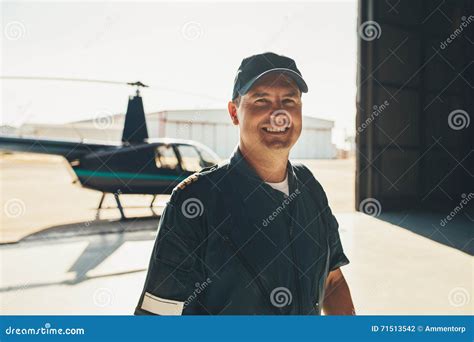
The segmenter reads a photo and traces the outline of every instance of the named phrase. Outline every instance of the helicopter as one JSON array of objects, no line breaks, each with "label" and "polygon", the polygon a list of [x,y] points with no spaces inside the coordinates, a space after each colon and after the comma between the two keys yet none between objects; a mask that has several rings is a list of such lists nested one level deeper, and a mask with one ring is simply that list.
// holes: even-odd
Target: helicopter
[{"label": "helicopter", "polygon": [[119,195],[126,194],[139,194],[154,195],[149,207],[152,207],[158,194],[171,194],[174,187],[187,177],[203,168],[215,165],[219,162],[219,158],[210,148],[196,141],[167,138],[149,139],[143,103],[139,88],[148,86],[139,81],[127,85],[137,86],[135,96],[129,98],[121,140],[121,144],[115,144],[96,142],[56,140],[17,137],[0,135],[0,150],[57,155],[65,158],[74,172],[76,178],[74,182],[85,188],[96,190],[103,193],[97,209],[101,209],[106,194],[113,194],[122,219],[126,219]]}]

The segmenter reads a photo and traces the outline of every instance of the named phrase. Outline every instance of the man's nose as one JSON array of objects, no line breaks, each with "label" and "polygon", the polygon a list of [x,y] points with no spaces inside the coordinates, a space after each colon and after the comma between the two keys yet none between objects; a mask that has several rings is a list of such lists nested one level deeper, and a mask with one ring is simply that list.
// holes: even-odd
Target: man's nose
[{"label": "man's nose", "polygon": [[284,107],[283,108],[283,103],[282,99],[279,98],[274,101],[272,101],[271,112],[272,113],[278,110],[282,110]]}]

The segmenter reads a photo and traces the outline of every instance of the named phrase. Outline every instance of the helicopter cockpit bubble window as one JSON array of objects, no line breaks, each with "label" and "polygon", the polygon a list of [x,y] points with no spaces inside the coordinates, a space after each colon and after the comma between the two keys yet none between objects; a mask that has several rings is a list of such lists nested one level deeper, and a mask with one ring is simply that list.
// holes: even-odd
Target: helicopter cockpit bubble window
[{"label": "helicopter cockpit bubble window", "polygon": [[186,171],[194,172],[202,170],[201,162],[201,158],[198,152],[194,146],[186,145],[179,145],[177,146],[182,162],[182,169]]},{"label": "helicopter cockpit bubble window", "polygon": [[178,166],[178,160],[172,146],[170,145],[159,145],[155,150],[155,163],[158,169],[159,168],[176,169]]}]

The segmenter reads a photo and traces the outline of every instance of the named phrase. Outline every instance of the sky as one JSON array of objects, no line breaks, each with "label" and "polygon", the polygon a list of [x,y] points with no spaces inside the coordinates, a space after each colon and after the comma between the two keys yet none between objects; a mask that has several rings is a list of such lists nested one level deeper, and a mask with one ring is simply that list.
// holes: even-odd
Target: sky
[{"label": "sky", "polygon": [[[142,92],[146,112],[174,109],[226,108],[231,95],[234,77],[241,60],[249,55],[269,51],[289,56],[295,60],[309,87],[309,92],[303,95],[303,114],[336,121],[333,141],[341,146],[345,134],[355,134],[355,121],[357,18],[357,1],[262,2],[130,2],[124,1],[90,2],[17,2],[1,2],[1,76],[53,77],[91,79],[124,82],[140,81],[151,86]],[[134,89],[126,85],[1,79],[1,113],[0,124],[18,126],[26,122],[60,123],[94,118],[105,115],[125,112],[128,96],[134,94]]]}]

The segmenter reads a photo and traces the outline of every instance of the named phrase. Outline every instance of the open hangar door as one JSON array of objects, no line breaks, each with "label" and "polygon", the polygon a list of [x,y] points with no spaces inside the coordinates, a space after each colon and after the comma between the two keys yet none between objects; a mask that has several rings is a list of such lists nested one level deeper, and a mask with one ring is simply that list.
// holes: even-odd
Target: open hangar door
[{"label": "open hangar door", "polygon": [[[474,155],[473,151],[474,129],[473,116],[474,86],[474,1],[464,1],[360,0],[358,19],[358,51],[356,145],[356,210],[365,212],[364,205],[374,205],[374,201],[385,211],[405,209],[434,211],[443,208],[451,208],[472,198],[474,190]],[[471,210],[474,206],[474,199],[468,205]]]}]

